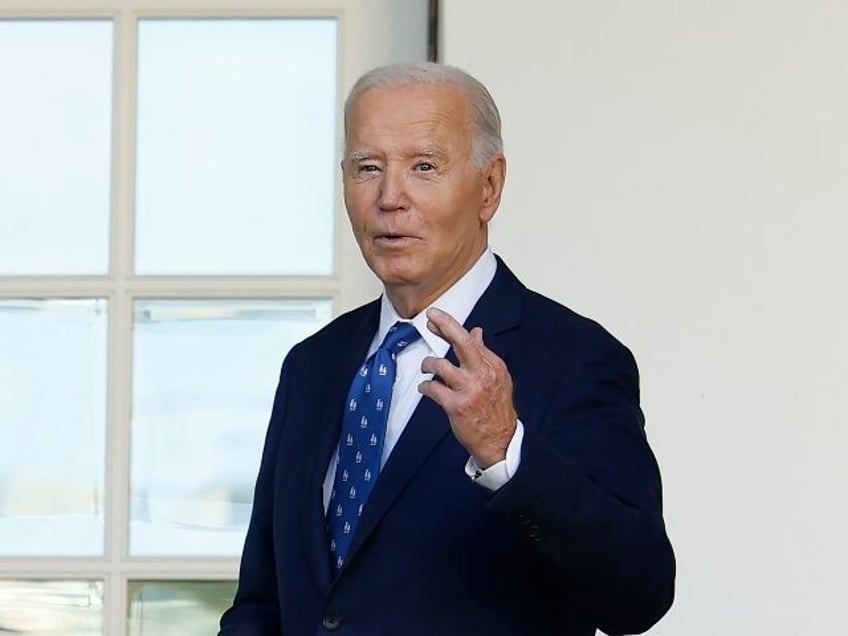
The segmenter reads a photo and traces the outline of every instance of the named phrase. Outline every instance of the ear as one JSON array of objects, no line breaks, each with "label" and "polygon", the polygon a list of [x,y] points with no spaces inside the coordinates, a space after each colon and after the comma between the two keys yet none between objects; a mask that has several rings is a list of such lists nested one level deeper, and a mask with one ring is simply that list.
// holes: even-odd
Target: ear
[{"label": "ear", "polygon": [[493,217],[499,206],[505,181],[506,165],[506,161],[503,154],[499,154],[491,159],[486,169],[482,171],[481,175],[483,190],[483,195],[479,218],[485,223],[489,222]]}]

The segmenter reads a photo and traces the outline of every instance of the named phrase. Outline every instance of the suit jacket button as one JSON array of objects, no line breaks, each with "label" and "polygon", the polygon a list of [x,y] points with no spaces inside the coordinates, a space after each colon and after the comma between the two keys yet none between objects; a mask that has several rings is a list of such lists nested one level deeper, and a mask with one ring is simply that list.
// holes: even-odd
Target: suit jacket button
[{"label": "suit jacket button", "polygon": [[540,527],[534,523],[527,528],[527,536],[533,540],[537,542],[541,541]]},{"label": "suit jacket button", "polygon": [[325,614],[322,618],[322,625],[325,629],[330,630],[335,630],[339,628],[341,624],[341,616],[337,612],[331,611]]}]

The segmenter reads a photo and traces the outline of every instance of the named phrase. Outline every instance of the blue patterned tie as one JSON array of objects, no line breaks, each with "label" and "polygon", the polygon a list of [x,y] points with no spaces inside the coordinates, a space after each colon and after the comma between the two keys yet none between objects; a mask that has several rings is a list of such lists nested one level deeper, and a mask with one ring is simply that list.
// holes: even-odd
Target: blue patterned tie
[{"label": "blue patterned tie", "polygon": [[421,336],[411,323],[398,322],[389,331],[380,347],[359,370],[352,382],[344,415],[335,478],[327,512],[327,522],[332,562],[337,573],[344,565],[359,517],[380,471],[382,452],[393,387],[396,375],[396,355]]}]

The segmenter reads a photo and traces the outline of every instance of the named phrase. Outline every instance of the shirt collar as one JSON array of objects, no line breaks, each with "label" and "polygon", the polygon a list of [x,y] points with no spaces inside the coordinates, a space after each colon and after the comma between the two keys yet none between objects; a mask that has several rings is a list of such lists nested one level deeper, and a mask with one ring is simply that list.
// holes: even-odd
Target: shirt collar
[{"label": "shirt collar", "polygon": [[[474,307],[493,279],[497,268],[497,262],[490,248],[487,248],[470,270],[466,273],[437,299],[411,320],[434,355],[441,357],[445,355],[450,347],[449,343],[432,333],[427,327],[426,310],[434,306],[450,314],[461,324],[465,322]],[[406,320],[400,317],[384,292],[381,299],[380,323],[369,350],[369,355],[375,351],[395,322]]]}]

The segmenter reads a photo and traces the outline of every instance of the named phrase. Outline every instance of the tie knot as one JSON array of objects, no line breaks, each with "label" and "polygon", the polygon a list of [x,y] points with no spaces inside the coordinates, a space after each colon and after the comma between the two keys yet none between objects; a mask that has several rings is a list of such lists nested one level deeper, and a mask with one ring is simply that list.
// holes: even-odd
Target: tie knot
[{"label": "tie knot", "polygon": [[390,329],[379,348],[387,350],[393,353],[397,353],[403,350],[407,346],[421,337],[420,334],[412,323],[408,322],[396,322]]}]

